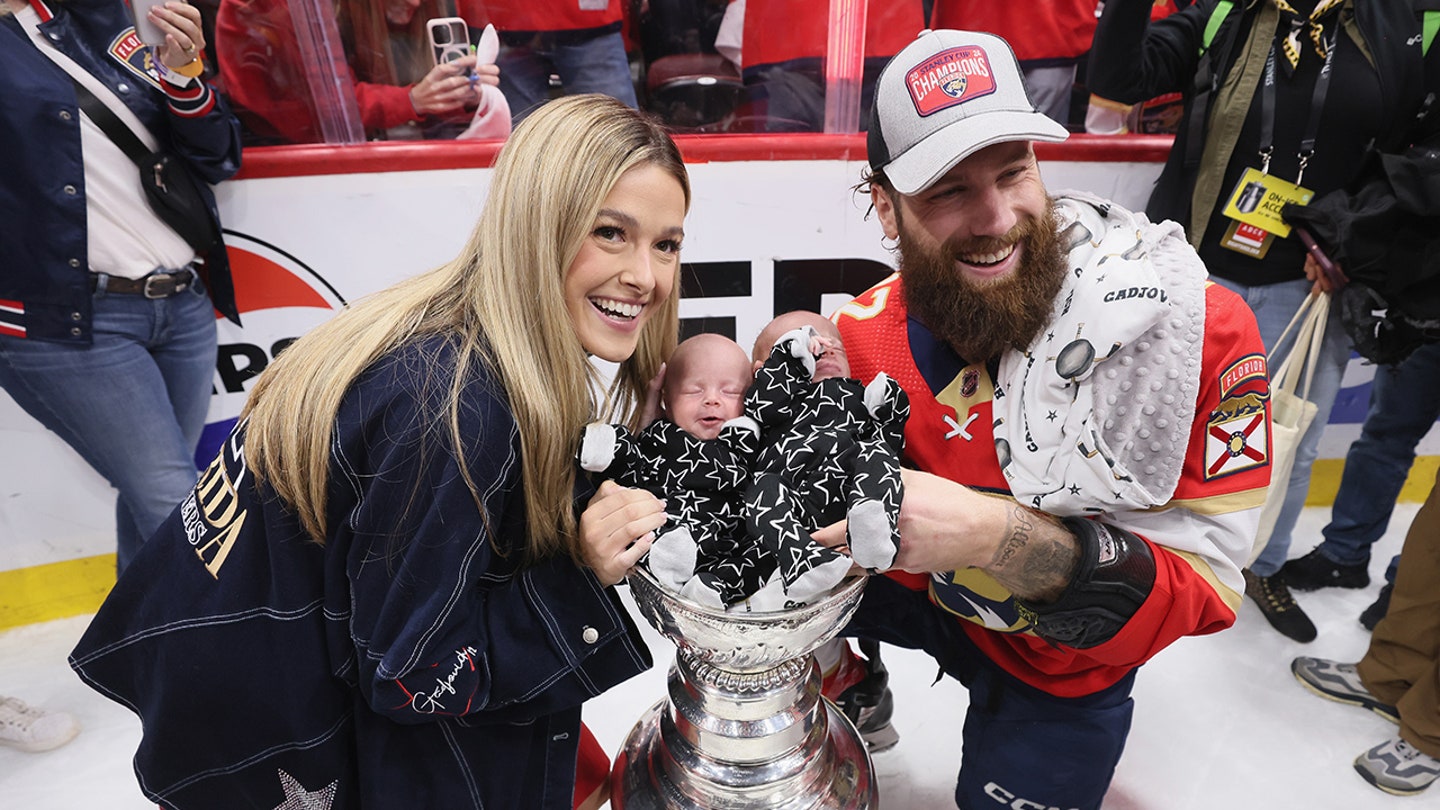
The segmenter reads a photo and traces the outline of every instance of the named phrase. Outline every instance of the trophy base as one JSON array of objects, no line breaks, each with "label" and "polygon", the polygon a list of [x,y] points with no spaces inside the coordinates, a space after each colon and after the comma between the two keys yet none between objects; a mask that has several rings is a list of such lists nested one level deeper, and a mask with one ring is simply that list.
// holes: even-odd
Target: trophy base
[{"label": "trophy base", "polygon": [[867,810],[878,807],[878,789],[867,748],[853,724],[829,701],[823,699],[807,745],[765,762],[742,765],[718,761],[695,750],[678,734],[669,712],[669,700],[662,699],[643,715],[629,735],[612,768],[612,806],[618,810]]}]

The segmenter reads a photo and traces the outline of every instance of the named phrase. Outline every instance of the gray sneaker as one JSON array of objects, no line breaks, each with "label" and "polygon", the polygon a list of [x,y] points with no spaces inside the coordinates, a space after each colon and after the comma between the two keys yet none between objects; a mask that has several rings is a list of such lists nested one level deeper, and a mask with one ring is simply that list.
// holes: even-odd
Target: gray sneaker
[{"label": "gray sneaker", "polygon": [[1350,664],[1310,657],[1297,657],[1292,662],[1291,671],[1300,683],[1315,694],[1338,702],[1363,707],[1397,724],[1400,720],[1395,708],[1379,701],[1365,689],[1354,664]]},{"label": "gray sneaker", "polygon": [[1366,781],[1383,791],[1397,795],[1410,795],[1422,792],[1440,776],[1440,760],[1419,751],[1398,737],[1379,745],[1360,755],[1354,762],[1355,769]]}]

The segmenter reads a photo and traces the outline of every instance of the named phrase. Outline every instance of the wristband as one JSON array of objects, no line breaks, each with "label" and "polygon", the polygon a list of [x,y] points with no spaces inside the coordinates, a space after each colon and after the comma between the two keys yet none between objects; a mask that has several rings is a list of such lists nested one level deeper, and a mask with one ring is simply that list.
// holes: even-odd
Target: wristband
[{"label": "wristband", "polygon": [[189,78],[194,78],[200,76],[204,70],[204,63],[202,58],[197,54],[190,62],[178,67],[168,69],[177,74]]},{"label": "wristband", "polygon": [[1050,604],[1035,604],[1016,597],[1015,603],[1020,615],[1030,623],[1035,634],[1053,644],[1082,649],[1097,646],[1113,638],[1148,598],[1156,576],[1155,560],[1145,540],[1121,528],[1085,518],[1067,517],[1061,523],[1078,538],[1080,555],[1076,572],[1060,598]]}]

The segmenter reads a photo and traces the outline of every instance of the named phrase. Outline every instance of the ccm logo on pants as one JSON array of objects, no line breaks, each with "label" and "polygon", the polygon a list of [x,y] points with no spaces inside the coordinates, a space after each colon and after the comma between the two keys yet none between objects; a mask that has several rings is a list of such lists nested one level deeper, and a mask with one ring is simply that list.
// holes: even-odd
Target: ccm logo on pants
[{"label": "ccm logo on pants", "polygon": [[1014,810],[1065,810],[1065,809],[1026,799],[1015,795],[993,782],[986,784],[984,790],[985,794],[999,803]]}]

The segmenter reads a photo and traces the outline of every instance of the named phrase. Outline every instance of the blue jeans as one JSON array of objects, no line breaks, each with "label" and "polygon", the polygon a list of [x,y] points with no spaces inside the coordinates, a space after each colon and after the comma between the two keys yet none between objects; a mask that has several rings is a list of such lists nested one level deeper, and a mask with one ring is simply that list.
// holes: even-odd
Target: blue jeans
[{"label": "blue jeans", "polygon": [[[1286,494],[1269,542],[1250,568],[1256,575],[1267,577],[1276,573],[1288,558],[1292,531],[1307,497],[1312,466],[1318,455],[1318,444],[1328,422],[1351,352],[1351,345],[1341,322],[1339,307],[1332,300],[1326,325],[1323,343],[1307,398],[1318,407],[1314,420],[1300,440],[1289,481],[1284,483]],[[1260,286],[1241,285],[1229,280],[1212,277],[1215,282],[1239,294],[1254,313],[1264,346],[1271,355],[1270,370],[1273,375],[1294,343],[1294,332],[1288,337],[1282,353],[1277,353],[1275,344],[1313,287],[1312,282],[1303,279]],[[1306,384],[1302,375],[1298,390],[1304,394]],[[1283,482],[1272,482],[1273,487]]]},{"label": "blue jeans", "polygon": [[550,99],[549,77],[557,73],[566,94],[599,93],[611,96],[633,108],[638,104],[623,40],[619,31],[588,37],[572,32],[540,32],[522,44],[506,44],[496,58],[500,71],[500,88],[510,107],[516,124],[537,107]]},{"label": "blue jeans", "polygon": [[0,385],[28,414],[57,434],[116,489],[117,567],[122,570],[198,479],[193,454],[206,420],[214,380],[217,345],[215,312],[198,279],[195,287],[165,299],[149,300],[139,295],[94,293],[93,344],[88,347],[0,336]]},{"label": "blue jeans", "polygon": [[1370,395],[1369,405],[1360,437],[1349,447],[1339,488],[1333,505],[1331,522],[1323,529],[1324,541],[1317,547],[1323,557],[1343,565],[1369,564],[1371,545],[1385,534],[1395,504],[1415,458],[1417,445],[1440,416],[1440,343],[1422,346],[1399,365],[1377,367]]}]

